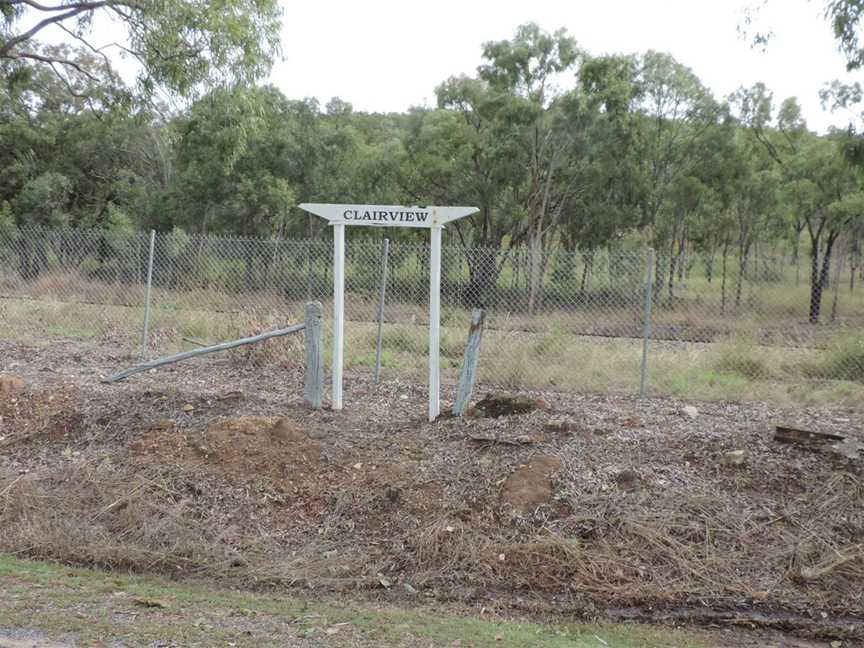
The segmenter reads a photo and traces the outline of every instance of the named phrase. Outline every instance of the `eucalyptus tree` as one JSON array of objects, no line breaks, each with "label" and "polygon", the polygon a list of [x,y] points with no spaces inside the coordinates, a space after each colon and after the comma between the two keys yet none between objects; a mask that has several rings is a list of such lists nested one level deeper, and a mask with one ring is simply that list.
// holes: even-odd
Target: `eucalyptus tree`
[{"label": "eucalyptus tree", "polygon": [[509,189],[512,175],[517,172],[515,134],[508,122],[498,119],[502,99],[480,80],[463,76],[450,78],[437,88],[438,108],[430,110],[416,108],[409,112],[403,143],[404,148],[399,171],[399,181],[409,201],[421,204],[469,204],[479,207],[479,213],[453,223],[451,229],[465,248],[470,283],[462,296],[466,304],[489,303],[507,252],[499,255],[499,250],[515,245],[513,234],[518,208]]},{"label": "eucalyptus tree", "polygon": [[747,89],[741,88],[732,98],[739,111],[739,118],[772,159],[783,179],[786,192],[795,211],[794,226],[796,232],[803,230],[808,234],[810,259],[810,290],[807,319],[814,324],[820,322],[823,291],[828,281],[833,253],[837,239],[860,219],[858,196],[862,189],[862,172],[848,154],[851,136],[818,137],[807,130],[796,101],[788,99],[781,103],[775,116],[772,95],[762,83]]},{"label": "eucalyptus tree", "polygon": [[630,56],[626,68],[631,76],[627,81],[632,89],[620,95],[628,100],[630,139],[627,156],[635,167],[631,192],[638,217],[636,228],[644,232],[648,241],[658,250],[669,250],[669,255],[657,254],[655,296],[659,300],[661,287],[675,278],[666,278],[666,258],[671,266],[677,258],[676,245],[680,245],[685,229],[683,221],[691,215],[698,204],[693,195],[685,198],[697,185],[686,177],[698,179],[697,169],[711,153],[712,147],[707,144],[708,135],[722,122],[722,109],[692,71],[668,54],[649,50],[646,54]]},{"label": "eucalyptus tree", "polygon": [[799,150],[784,167],[783,171],[804,222],[810,245],[810,289],[808,318],[811,323],[818,323],[821,317],[823,292],[828,283],[832,258],[837,242],[844,233],[854,231],[864,217],[864,177],[860,168],[847,160],[842,153],[842,142],[811,135],[803,139]]},{"label": "eucalyptus tree", "polygon": [[[230,231],[250,236],[271,235],[276,233],[294,202],[294,194],[299,179],[291,175],[299,161],[294,155],[303,145],[292,139],[287,125],[299,109],[273,87],[247,89],[215,90],[198,101],[177,123],[176,176],[172,188],[176,217],[172,224],[201,233]],[[302,115],[306,112],[301,105],[298,112]]]},{"label": "eucalyptus tree", "polygon": [[539,302],[547,255],[545,251],[580,191],[580,173],[585,167],[584,143],[589,110],[576,88],[561,89],[559,82],[572,86],[580,55],[574,40],[562,29],[551,35],[534,24],[520,25],[512,39],[484,44],[484,61],[475,77],[452,77],[437,88],[438,110],[414,112],[406,138],[406,153],[412,164],[404,186],[418,198],[473,202],[481,210],[455,227],[461,242],[476,249],[467,255],[472,285],[468,288],[473,301],[482,301],[495,282],[506,255],[497,254],[497,248],[527,245],[529,256],[529,310],[533,311]]},{"label": "eucalyptus tree", "polygon": [[87,52],[100,59],[111,80],[120,81],[111,57],[123,55],[137,62],[136,95],[146,98],[159,91],[186,96],[213,82],[221,84],[255,81],[265,75],[279,51],[281,11],[277,0],[223,0],[219,2],[199,2],[195,0],[165,0],[158,2],[135,0],[38,1],[32,0],[0,0],[0,61],[5,61],[7,70],[15,71],[20,64],[33,63],[48,69],[69,87],[70,94],[87,97],[87,93],[76,89],[72,80],[81,76],[96,80],[92,72],[61,51],[46,48],[38,41],[50,32],[61,32]]}]

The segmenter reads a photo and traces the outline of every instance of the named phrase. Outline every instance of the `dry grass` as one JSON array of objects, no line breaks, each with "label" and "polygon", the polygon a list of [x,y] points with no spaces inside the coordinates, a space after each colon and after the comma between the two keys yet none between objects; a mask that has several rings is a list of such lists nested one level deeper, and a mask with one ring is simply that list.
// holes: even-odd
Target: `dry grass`
[{"label": "dry grass", "polygon": [[[239,363],[257,366],[268,364],[273,364],[285,367],[299,367],[304,361],[304,348],[303,333],[267,339],[263,342],[243,346],[231,351],[232,360]],[[267,311],[245,311],[232,317],[236,338],[254,336],[268,331],[285,327],[302,320],[302,314],[299,318],[288,313],[275,314]]]},{"label": "dry grass", "polygon": [[[798,311],[771,320],[753,310],[755,301],[772,308],[780,304],[765,302],[777,287],[765,284],[758,296],[749,295],[745,310],[720,313],[715,304],[690,301],[655,311],[654,324],[656,335],[718,339],[716,343],[650,341],[648,384],[650,392],[709,400],[761,400],[790,405],[817,402],[864,404],[864,358],[860,353],[861,336],[838,324],[813,328]],[[592,311],[552,311],[535,317],[497,312],[489,314],[480,367],[481,380],[517,388],[548,388],[634,394],[639,388],[642,343],[640,339],[640,308],[610,307]],[[212,343],[279,326],[300,318],[303,305],[256,293],[233,296],[202,291],[156,291],[151,320],[152,353],[162,354],[195,347],[183,338]],[[138,308],[45,300],[55,297],[89,300],[113,285],[86,281],[74,275],[45,275],[37,281],[39,299],[0,299],[0,317],[15,340],[30,340],[54,336],[81,337],[103,342],[121,340],[133,352],[138,349],[142,314]],[[387,317],[395,322],[384,325],[384,374],[418,379],[425,374],[428,332],[424,309],[413,305],[388,304]],[[377,332],[374,301],[348,293],[346,333],[346,365],[356,369],[374,367]],[[442,368],[447,379],[456,379],[467,334],[468,310],[448,306],[442,316]],[[268,342],[231,354],[235,360],[252,364],[272,363],[295,366],[302,360],[297,336]],[[861,314],[844,309],[840,315],[850,325],[859,322]],[[684,296],[700,294],[701,287],[697,280],[689,284]],[[622,333],[636,337],[600,337]]]},{"label": "dry grass", "polygon": [[525,534],[522,538],[496,538],[474,532],[451,520],[439,520],[417,536],[410,565],[428,585],[453,579],[486,587],[591,594],[618,605],[639,605],[648,600],[659,604],[701,599],[731,604],[743,600],[762,603],[781,596],[778,591],[786,579],[798,583],[812,595],[815,605],[837,605],[838,596],[846,610],[861,610],[864,602],[859,584],[864,578],[864,544],[853,542],[840,546],[824,525],[831,521],[852,525],[862,522],[858,500],[864,493],[860,481],[848,475],[840,475],[814,497],[791,502],[789,510],[775,517],[753,518],[754,513],[715,498],[695,496],[687,501],[675,498],[642,509],[617,505],[609,497],[580,502],[579,524],[583,529],[580,537],[566,537],[559,532]]},{"label": "dry grass", "polygon": [[[836,531],[838,525],[851,529],[864,526],[860,504],[864,491],[859,479],[841,472],[818,492],[791,499],[783,511],[761,512],[710,496],[695,495],[688,499],[655,497],[650,507],[634,506],[635,501],[610,498],[580,498],[580,514],[569,521],[571,534],[531,525],[482,529],[453,518],[443,518],[388,539],[388,546],[407,548],[396,561],[402,577],[420,587],[463,585],[498,589],[589,594],[615,605],[659,604],[701,599],[732,604],[741,600],[781,603],[785,581],[797,582],[813,605],[840,612],[864,609],[860,584],[864,578],[864,548],[861,543],[837,544],[846,533]],[[356,543],[351,547],[325,537],[289,545],[264,527],[252,534],[226,523],[215,500],[226,491],[207,493],[206,487],[175,468],[160,466],[130,468],[105,458],[74,463],[59,470],[45,470],[0,483],[0,518],[4,523],[0,551],[103,568],[183,574],[205,574],[259,585],[305,583],[329,586],[378,587],[374,573],[394,565],[370,544]],[[346,516],[357,516],[354,498]],[[341,515],[335,506],[330,524]]]},{"label": "dry grass", "polygon": [[35,557],[114,569],[152,570],[173,573],[192,573],[228,563],[239,554],[221,540],[231,531],[202,515],[202,510],[194,505],[195,495],[179,476],[169,470],[133,471],[114,465],[110,458],[76,463],[59,470],[46,470],[29,474],[12,484],[7,484],[0,505],[0,516],[4,521],[5,532],[0,539],[0,550]]}]

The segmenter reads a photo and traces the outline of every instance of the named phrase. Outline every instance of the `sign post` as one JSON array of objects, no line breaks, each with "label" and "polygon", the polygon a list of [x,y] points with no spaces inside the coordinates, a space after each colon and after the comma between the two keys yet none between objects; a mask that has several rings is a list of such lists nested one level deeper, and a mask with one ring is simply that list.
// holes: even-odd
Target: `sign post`
[{"label": "sign post", "polygon": [[441,246],[443,225],[431,228],[430,235],[430,272],[429,317],[429,394],[428,414],[429,421],[433,421],[438,417],[440,410],[440,298],[441,272]]},{"label": "sign post", "polygon": [[345,239],[344,224],[339,223],[334,225],[333,231],[334,237],[334,313],[338,313],[338,316],[334,316],[333,333],[332,408],[337,411],[342,410],[342,384],[344,339],[344,279]]},{"label": "sign post", "polygon": [[327,219],[334,228],[334,304],[332,390],[332,406],[334,410],[342,410],[342,385],[344,342],[344,289],[345,225],[424,228],[430,230],[429,358],[429,420],[434,421],[440,413],[440,306],[442,230],[446,223],[480,211],[475,207],[404,206],[304,203],[299,205],[301,209]]}]

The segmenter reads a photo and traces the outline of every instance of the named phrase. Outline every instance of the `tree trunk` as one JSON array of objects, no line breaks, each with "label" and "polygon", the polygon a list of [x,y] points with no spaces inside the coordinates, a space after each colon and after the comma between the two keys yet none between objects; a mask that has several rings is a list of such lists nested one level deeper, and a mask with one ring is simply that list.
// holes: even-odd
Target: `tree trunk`
[{"label": "tree trunk", "polygon": [[471,248],[466,250],[466,259],[469,270],[469,283],[463,292],[462,299],[464,306],[475,308],[485,308],[497,303],[497,296],[495,288],[498,279],[499,269],[497,262],[497,250],[490,248]]},{"label": "tree trunk", "polygon": [[660,308],[662,299],[661,300],[663,286],[665,285],[666,279],[664,272],[664,260],[661,254],[657,254],[655,257],[655,278],[653,286],[653,297],[654,307]]},{"label": "tree trunk", "polygon": [[580,286],[580,301],[584,301],[585,297],[588,280],[593,270],[594,254],[594,249],[583,252],[583,269]]},{"label": "tree trunk", "polygon": [[721,290],[721,312],[725,314],[726,302],[726,294],[727,272],[727,263],[729,242],[727,238],[724,242],[722,258]]},{"label": "tree trunk", "polygon": [[743,279],[746,273],[746,266],[748,258],[748,252],[745,250],[739,250],[739,269],[736,286],[736,291],[735,304],[736,308],[740,306],[742,293]]},{"label": "tree trunk", "polygon": [[822,256],[821,270],[820,268],[819,257],[819,244],[818,239],[813,243],[811,253],[811,288],[809,314],[809,322],[812,324],[818,324],[820,319],[823,292],[827,284],[827,277],[830,267],[831,253],[838,234],[834,232],[830,232],[826,242],[825,251]]},{"label": "tree trunk", "polygon": [[528,241],[529,251],[529,264],[528,277],[529,281],[528,292],[528,314],[533,316],[538,305],[540,288],[542,281],[542,270],[543,266],[542,259],[543,251],[541,226],[539,220],[537,225],[531,228]]},{"label": "tree trunk", "polygon": [[678,260],[675,251],[675,242],[674,239],[670,245],[669,273],[668,280],[668,295],[670,303],[674,300],[674,282],[676,271],[676,264]]},{"label": "tree trunk", "polygon": [[838,299],[839,295],[840,279],[843,267],[843,257],[841,256],[837,264],[835,275],[833,296],[831,312],[831,322],[835,322],[837,315]]}]

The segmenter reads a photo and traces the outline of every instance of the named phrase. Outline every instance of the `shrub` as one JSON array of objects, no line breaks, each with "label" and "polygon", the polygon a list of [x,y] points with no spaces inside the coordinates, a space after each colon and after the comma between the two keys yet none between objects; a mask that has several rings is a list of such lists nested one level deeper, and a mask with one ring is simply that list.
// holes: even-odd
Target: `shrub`
[{"label": "shrub", "polygon": [[864,334],[858,333],[842,334],[835,338],[822,362],[815,367],[814,373],[817,377],[840,380],[847,380],[864,383]]}]

